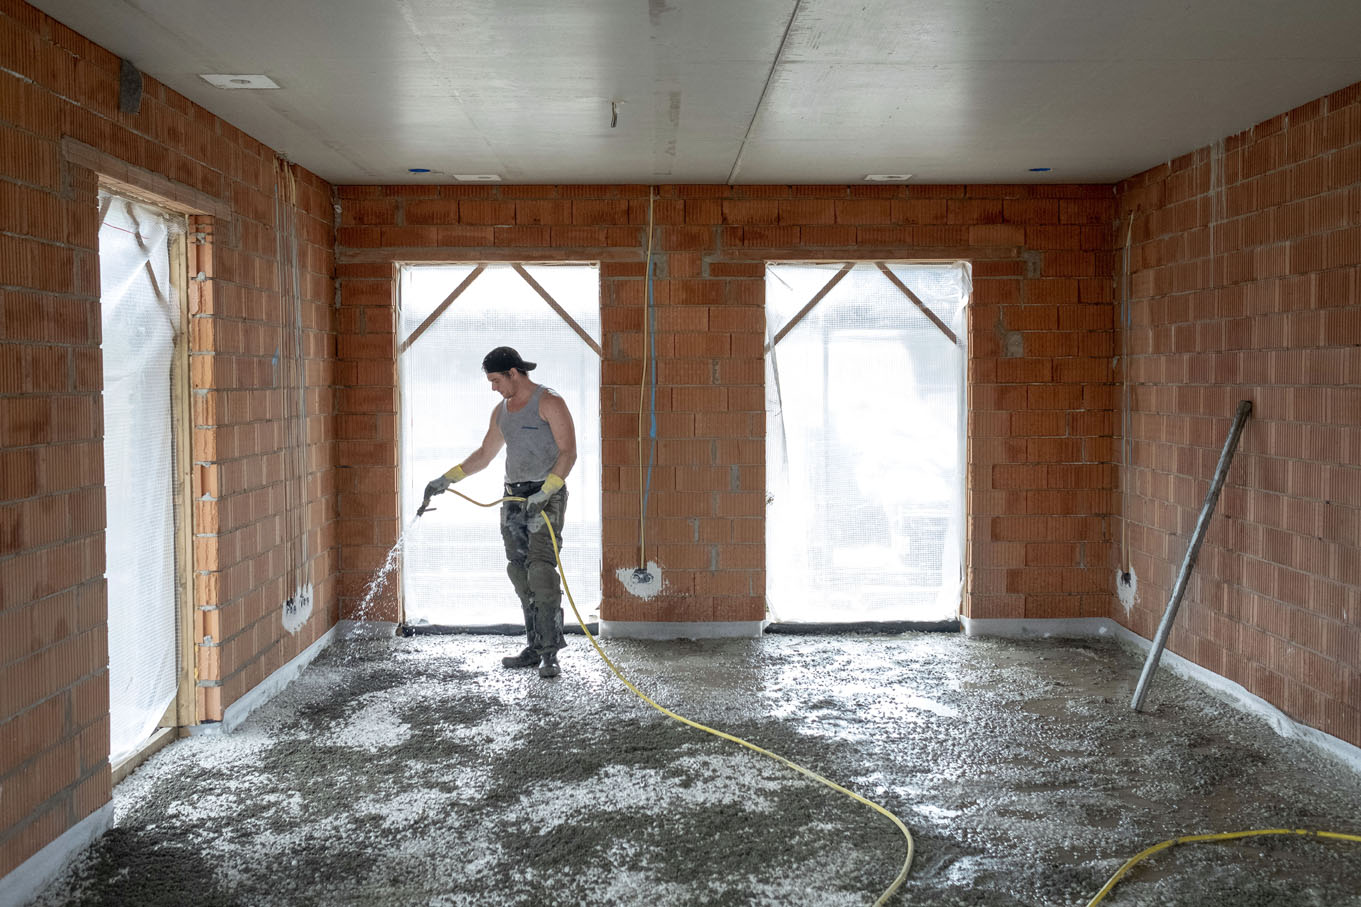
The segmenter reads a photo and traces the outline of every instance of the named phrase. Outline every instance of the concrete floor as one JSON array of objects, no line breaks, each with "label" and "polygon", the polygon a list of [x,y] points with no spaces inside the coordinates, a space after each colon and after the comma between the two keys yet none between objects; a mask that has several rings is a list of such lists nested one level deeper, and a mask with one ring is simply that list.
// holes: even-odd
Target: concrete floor
[{"label": "concrete floor", "polygon": [[[182,740],[151,759],[115,791],[117,825],[36,903],[50,905],[600,905],[872,905],[904,860],[905,838],[885,817],[758,754],[666,719],[624,690],[582,637],[572,637],[557,680],[500,668],[499,657],[517,646],[509,636],[431,636],[340,642],[233,735]],[[1361,833],[1361,776],[1168,672],[1158,674],[1145,714],[1127,709],[1141,661],[1110,641],[976,641],[945,633],[890,636],[768,636],[762,639],[669,643],[609,640],[606,648],[628,676],[663,705],[782,754],[886,806],[911,827],[918,849],[910,877],[891,903],[908,905],[1084,905],[1122,861],[1147,846],[1181,834],[1285,826]],[[1264,838],[1245,843],[1184,845],[1142,863],[1103,905],[1361,905],[1361,845],[1299,838]]]}]

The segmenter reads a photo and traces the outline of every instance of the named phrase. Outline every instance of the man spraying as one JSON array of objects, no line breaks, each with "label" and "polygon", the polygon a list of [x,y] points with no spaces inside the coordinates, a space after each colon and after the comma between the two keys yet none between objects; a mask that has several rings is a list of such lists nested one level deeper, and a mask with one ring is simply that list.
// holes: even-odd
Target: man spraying
[{"label": "man spraying", "polygon": [[463,461],[426,485],[426,500],[445,491],[452,484],[487,467],[504,445],[506,449],[505,496],[527,499],[501,503],[500,524],[507,560],[507,572],[522,606],[528,644],[519,654],[501,659],[506,668],[538,666],[540,678],[560,675],[557,652],[565,645],[559,580],[551,538],[543,525],[546,518],[560,544],[567,496],[565,481],[577,458],[573,421],[564,399],[551,389],[537,384],[527,376],[537,363],[524,361],[515,349],[501,345],[486,355],[481,365],[491,386],[504,399],[492,410],[488,430],[480,446]]}]

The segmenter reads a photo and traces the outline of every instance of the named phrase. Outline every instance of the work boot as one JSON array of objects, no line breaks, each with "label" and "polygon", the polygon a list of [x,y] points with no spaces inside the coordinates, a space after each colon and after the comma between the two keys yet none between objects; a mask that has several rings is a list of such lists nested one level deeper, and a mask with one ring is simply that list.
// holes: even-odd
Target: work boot
[{"label": "work boot", "polygon": [[543,655],[539,667],[539,676],[543,678],[557,677],[560,673],[560,668],[557,660],[556,653],[551,652]]},{"label": "work boot", "polygon": [[504,668],[516,668],[533,667],[539,663],[539,657],[532,648],[525,647],[518,655],[503,657],[501,662]]}]

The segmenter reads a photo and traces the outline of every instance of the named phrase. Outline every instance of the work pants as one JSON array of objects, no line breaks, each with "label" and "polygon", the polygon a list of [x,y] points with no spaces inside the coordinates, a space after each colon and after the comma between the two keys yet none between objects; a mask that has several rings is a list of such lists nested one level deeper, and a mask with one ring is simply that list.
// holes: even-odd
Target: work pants
[{"label": "work pants", "polygon": [[[507,560],[507,572],[522,606],[528,647],[540,656],[555,653],[564,646],[562,596],[553,545],[546,527],[531,533],[529,526],[530,520],[523,501],[506,501],[501,504],[501,529]],[[564,486],[550,497],[542,513],[551,525],[560,549],[563,543],[562,531],[568,491]]]}]

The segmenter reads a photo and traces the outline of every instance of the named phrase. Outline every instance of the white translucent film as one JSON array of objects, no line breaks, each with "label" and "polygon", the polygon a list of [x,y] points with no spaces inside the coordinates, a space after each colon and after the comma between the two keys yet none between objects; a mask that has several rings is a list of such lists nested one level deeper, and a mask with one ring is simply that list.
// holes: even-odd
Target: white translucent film
[{"label": "white translucent film", "polygon": [[171,408],[171,365],[180,322],[179,307],[170,279],[169,243],[172,230],[183,230],[153,208],[101,193],[101,203],[109,206],[99,234],[102,336],[104,452],[107,521],[105,537],[107,577],[111,760],[115,764],[136,751],[156,729],[176,694],[176,592],[173,480],[174,453]]},{"label": "white translucent film", "polygon": [[[481,444],[500,396],[493,391],[480,365],[485,354],[498,345],[513,346],[525,360],[539,364],[529,377],[563,395],[573,417],[579,457],[567,480],[568,496],[562,556],[569,587],[586,620],[592,620],[601,599],[600,357],[510,265],[491,265],[400,355],[402,523],[409,523],[420,503],[426,483],[462,461]],[[506,561],[500,534],[498,508],[481,508],[447,492],[407,532],[402,561],[405,612],[408,623],[472,626],[522,623],[521,609],[505,571]],[[595,265],[526,265],[527,271],[597,344],[600,336],[599,273]],[[399,336],[403,343],[474,269],[473,265],[412,266],[402,270]],[[483,503],[503,496],[504,452],[487,468],[453,487]],[[576,622],[564,597],[565,621]]]},{"label": "white translucent film", "polygon": [[[767,354],[767,594],[771,620],[796,622],[933,621],[957,616],[962,586],[963,466],[965,355],[964,311],[971,290],[968,264],[887,264],[888,269],[954,334],[954,340],[872,262],[855,265]],[[844,268],[843,264],[771,264],[767,271],[767,345]]]}]

